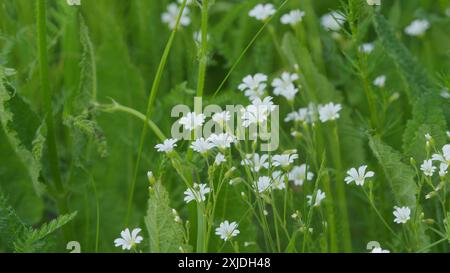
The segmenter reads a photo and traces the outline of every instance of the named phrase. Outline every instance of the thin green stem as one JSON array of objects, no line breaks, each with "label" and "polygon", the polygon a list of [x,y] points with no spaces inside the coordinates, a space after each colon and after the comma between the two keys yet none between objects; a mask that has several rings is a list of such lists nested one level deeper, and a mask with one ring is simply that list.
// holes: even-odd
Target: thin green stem
[{"label": "thin green stem", "polygon": [[201,23],[201,45],[199,55],[199,69],[198,73],[197,92],[197,97],[202,97],[204,89],[206,72],[207,63],[208,41],[208,18],[209,0],[202,0]]}]

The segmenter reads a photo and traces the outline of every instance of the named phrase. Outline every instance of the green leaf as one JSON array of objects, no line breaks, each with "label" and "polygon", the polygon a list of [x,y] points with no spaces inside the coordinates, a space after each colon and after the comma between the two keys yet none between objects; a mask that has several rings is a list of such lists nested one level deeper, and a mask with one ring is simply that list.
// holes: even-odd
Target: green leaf
[{"label": "green leaf", "polygon": [[0,190],[0,251],[11,251],[13,248],[13,243],[15,239],[19,237],[19,235],[25,230],[25,225],[20,219],[16,213],[13,209],[7,202],[6,198]]},{"label": "green leaf", "polygon": [[184,244],[184,232],[182,224],[175,222],[175,218],[169,203],[169,197],[168,193],[161,183],[157,182],[150,190],[149,195],[147,215],[145,221],[149,236],[150,246],[150,252],[155,253],[179,252],[181,246],[185,251],[190,248]]}]

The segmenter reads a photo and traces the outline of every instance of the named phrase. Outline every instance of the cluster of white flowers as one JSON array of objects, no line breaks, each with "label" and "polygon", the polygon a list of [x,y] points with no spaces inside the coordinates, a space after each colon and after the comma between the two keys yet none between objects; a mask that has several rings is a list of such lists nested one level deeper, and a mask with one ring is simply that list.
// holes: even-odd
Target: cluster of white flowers
[{"label": "cluster of white flowers", "polygon": [[244,92],[245,96],[249,97],[250,99],[259,98],[263,96],[265,92],[267,85],[266,83],[268,78],[266,74],[258,73],[254,75],[247,75],[247,76],[243,78],[242,82],[238,87],[238,89]]},{"label": "cluster of white flowers", "polygon": [[[432,155],[431,159],[428,159],[424,160],[420,167],[420,169],[426,177],[427,176],[432,177],[435,172],[437,168],[437,167],[433,165],[433,162],[437,162],[439,165],[439,172],[438,172],[440,177],[445,177],[448,173],[448,169],[450,165],[450,144],[447,144],[442,147],[442,152],[440,153],[436,153]],[[427,140],[428,143],[431,140]],[[431,136],[428,137],[431,139]]]},{"label": "cluster of white flowers", "polygon": [[295,121],[293,122],[308,123],[312,123],[316,121],[316,119],[317,113],[315,105],[311,102],[308,107],[302,108],[296,111],[289,113],[284,120],[286,122]]},{"label": "cluster of white flowers", "polygon": [[430,27],[430,24],[428,20],[424,19],[417,19],[419,20],[415,20],[409,25],[405,28],[405,33],[410,36],[423,36]]},{"label": "cluster of white flowers", "polygon": [[246,128],[253,124],[264,124],[268,120],[269,116],[276,108],[272,101],[272,97],[268,96],[261,100],[260,98],[254,98],[251,104],[241,110],[242,118],[242,125]]},{"label": "cluster of white flowers", "polygon": [[[163,13],[162,12],[161,18],[162,22],[168,25],[170,29],[174,29],[176,26],[177,19],[180,12],[181,7],[175,3],[170,3],[167,7],[167,11]],[[190,25],[191,21],[190,16],[189,18],[190,11],[188,7],[185,7],[181,16],[180,21],[180,25],[185,26],[186,26]]]}]

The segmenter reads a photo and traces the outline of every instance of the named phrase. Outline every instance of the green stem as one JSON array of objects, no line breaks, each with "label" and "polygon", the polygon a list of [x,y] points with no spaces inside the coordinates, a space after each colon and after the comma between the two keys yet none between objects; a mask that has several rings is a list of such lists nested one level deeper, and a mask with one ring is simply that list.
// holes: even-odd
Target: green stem
[{"label": "green stem", "polygon": [[198,202],[197,205],[197,249],[196,247],[197,253],[206,253],[205,244],[206,224],[204,212],[204,208],[200,202]]},{"label": "green stem", "polygon": [[208,39],[208,8],[209,0],[204,0],[202,1],[201,24],[201,46],[199,54],[199,70],[198,74],[197,93],[197,97],[202,97],[205,83],[205,79],[207,63]]},{"label": "green stem", "polygon": [[156,98],[163,73],[165,67],[167,62],[168,57],[172,47],[175,36],[180,24],[180,20],[186,6],[188,0],[184,0],[181,6],[174,29],[172,31],[168,41],[165,48],[154,79],[150,93],[147,105],[146,117],[144,122],[143,127],[141,134],[140,141],[136,163],[135,168],[128,199],[127,213],[126,215],[125,226],[128,226],[129,220],[131,213],[131,208],[134,195],[135,188],[137,177],[139,171],[139,167],[142,156],[142,152],[144,143],[147,135],[148,124],[151,117],[152,110],[154,102]]}]

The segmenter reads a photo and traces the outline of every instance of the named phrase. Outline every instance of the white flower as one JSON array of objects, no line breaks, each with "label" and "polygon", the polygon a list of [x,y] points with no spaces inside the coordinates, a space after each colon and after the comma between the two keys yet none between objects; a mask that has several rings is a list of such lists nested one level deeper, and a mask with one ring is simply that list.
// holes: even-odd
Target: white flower
[{"label": "white flower", "polygon": [[313,119],[312,113],[309,108],[300,108],[298,111],[292,112],[288,114],[284,120],[285,122],[289,122],[290,121],[312,123]]},{"label": "white flower", "polygon": [[243,78],[243,82],[238,86],[238,89],[244,92],[245,96],[250,97],[248,98],[252,99],[263,96],[266,86],[267,77],[266,75],[261,73],[258,73],[253,76],[251,75],[247,75],[247,76]]},{"label": "white flower", "polygon": [[[190,5],[194,3],[195,3],[196,0],[187,0],[187,3],[185,4]],[[185,1],[183,0],[178,0],[177,2],[180,4],[181,4]]]},{"label": "white flower", "polygon": [[195,151],[199,153],[204,154],[214,147],[214,145],[207,140],[206,141],[203,137],[198,139],[193,142],[192,143],[190,147]]},{"label": "white flower", "polygon": [[[326,198],[326,194],[319,189],[317,191],[316,197],[314,199],[314,204],[313,206],[316,207],[320,206],[321,202]],[[308,195],[306,196],[308,200],[308,205],[312,205],[313,201],[312,195]]]},{"label": "white flower", "polygon": [[360,44],[359,51],[364,53],[369,54],[373,51],[375,47],[374,43],[365,43],[361,45]]},{"label": "white flower", "polygon": [[368,178],[372,177],[376,174],[372,171],[368,171],[366,174],[366,171],[367,165],[361,165],[357,171],[354,167],[347,171],[347,176],[345,179],[345,183],[349,184],[354,181],[356,185],[361,186],[363,186],[365,182],[365,179]]},{"label": "white flower", "polygon": [[405,28],[405,33],[410,36],[423,36],[428,29],[429,29],[430,25],[429,21],[428,21],[424,19],[422,20],[415,20],[409,25]]},{"label": "white flower", "polygon": [[440,94],[442,98],[446,99],[450,99],[450,91],[446,88],[442,90]]},{"label": "white flower", "polygon": [[380,75],[382,76],[378,76],[373,82],[374,86],[381,88],[383,88],[385,85],[386,80],[386,76],[384,75]]},{"label": "white flower", "polygon": [[432,165],[432,160],[424,160],[424,161],[420,167],[421,170],[423,171],[424,175],[429,176],[431,177],[436,169],[436,167]]},{"label": "white flower", "polygon": [[440,166],[439,171],[439,175],[440,177],[444,177],[448,172],[447,170],[448,170],[449,165],[444,163],[441,163]]},{"label": "white flower", "polygon": [[212,120],[217,123],[221,125],[222,125],[229,121],[231,117],[231,115],[229,111],[222,111],[224,112],[216,113],[212,116]]},{"label": "white flower", "polygon": [[274,88],[274,94],[279,96],[280,95],[284,96],[286,99],[290,101],[294,99],[295,95],[298,91],[294,84],[294,81],[298,80],[298,75],[294,73],[292,74],[291,74],[287,72],[283,72],[280,78],[276,78],[272,81],[272,85]]},{"label": "white flower", "polygon": [[371,6],[377,5],[377,6],[381,5],[381,0],[366,0],[367,4]]},{"label": "white flower", "polygon": [[319,117],[322,122],[325,122],[335,120],[339,118],[340,117],[339,112],[342,108],[343,107],[339,104],[334,104],[330,102],[330,103],[327,104],[323,106],[324,105],[319,105],[318,109],[319,113]]},{"label": "white flower", "polygon": [[202,126],[205,121],[205,115],[203,114],[196,114],[195,112],[191,112],[189,113],[188,113],[179,120],[179,122],[186,130],[191,131],[197,128]]},{"label": "white flower", "polygon": [[274,14],[275,14],[276,11],[273,5],[271,4],[258,4],[249,12],[249,16],[252,17],[257,18],[255,19],[263,21],[265,20]]},{"label": "white flower", "polygon": [[268,96],[262,100],[260,98],[256,98],[252,100],[252,104],[248,105],[245,109],[241,109],[242,117],[242,124],[244,127],[248,127],[252,124],[262,124],[267,121],[269,115],[275,108],[272,101],[272,97]]},{"label": "white flower", "polygon": [[225,157],[222,153],[218,153],[215,158],[214,164],[216,165],[220,165],[222,163],[226,162],[226,158]]},{"label": "white flower", "polygon": [[263,193],[271,189],[271,179],[267,176],[262,176],[261,178],[260,176],[256,182],[255,188],[259,193]]},{"label": "white flower", "polygon": [[176,142],[179,141],[176,139],[167,139],[161,144],[159,144],[155,145],[155,149],[156,148],[158,152],[163,152],[168,153],[172,151],[173,151],[174,147],[178,147],[177,146]]},{"label": "white flower", "polygon": [[124,251],[125,249],[129,250],[134,247],[138,244],[143,240],[143,237],[138,235],[141,230],[142,229],[138,228],[133,229],[131,233],[129,229],[127,227],[125,230],[121,231],[121,238],[114,239],[115,247],[120,247],[120,245]]},{"label": "white flower", "polygon": [[[450,144],[447,144],[443,146],[442,150],[442,154],[433,154],[432,156],[432,160],[437,161],[439,161],[448,165],[450,165]],[[449,136],[450,138],[450,135]]]},{"label": "white flower", "polygon": [[335,11],[322,15],[321,20],[321,24],[326,30],[330,31],[339,31],[341,28],[342,24],[344,24],[346,20],[342,13]]},{"label": "white flower", "polygon": [[71,6],[78,5],[78,6],[81,5],[81,0],[67,0],[67,4]]},{"label": "white flower", "polygon": [[394,220],[395,223],[401,224],[405,224],[410,218],[410,214],[411,212],[409,207],[399,207],[395,206],[394,209],[393,213],[396,218]]},{"label": "white flower", "polygon": [[298,154],[294,153],[290,154],[288,154],[274,155],[272,158],[273,163],[271,163],[275,166],[287,167],[291,165],[294,161],[294,160],[298,158]]},{"label": "white flower", "polygon": [[229,240],[233,237],[237,236],[240,232],[237,228],[238,226],[239,225],[235,222],[231,222],[230,224],[227,220],[223,222],[222,222],[218,228],[216,228],[216,235],[220,236],[221,239],[225,241]]},{"label": "white flower", "polygon": [[230,148],[232,143],[234,143],[237,141],[235,136],[232,135],[228,133],[222,133],[220,134],[212,134],[208,137],[208,141],[210,142],[216,147],[220,149],[223,149]]},{"label": "white flower", "polygon": [[185,195],[184,200],[187,204],[188,203],[194,200],[197,202],[202,202],[206,200],[206,196],[205,195],[210,192],[210,188],[205,184],[200,184],[194,183],[194,185],[192,188],[188,188],[184,193]]},{"label": "white flower", "polygon": [[283,172],[279,171],[274,171],[272,174],[272,189],[276,189],[281,190],[286,188],[285,181],[285,175]]},{"label": "white flower", "polygon": [[372,253],[390,253],[390,252],[389,250],[385,250],[380,247],[374,247],[371,252]]},{"label": "white flower", "polygon": [[303,17],[305,16],[305,12],[297,9],[295,10],[293,10],[286,14],[282,16],[280,20],[282,24],[288,24],[292,26],[293,26],[302,21]]},{"label": "white flower", "polygon": [[289,174],[288,177],[290,181],[293,181],[296,186],[302,186],[305,180],[311,181],[314,177],[314,173],[308,171],[306,170],[310,167],[305,164],[303,164],[299,166],[295,166]]},{"label": "white flower", "polygon": [[252,154],[247,154],[245,159],[241,161],[241,165],[245,165],[250,166],[251,170],[256,173],[258,173],[262,167],[263,168],[268,169],[269,167],[269,163],[267,162],[268,158],[267,154],[260,155],[256,153]]},{"label": "white flower", "polygon": [[[177,18],[180,11],[180,7],[175,3],[170,3],[167,8],[167,12],[162,13],[161,18],[163,23],[169,24],[168,25],[170,29],[174,29],[176,25]],[[185,26],[186,26],[190,25],[191,21],[190,17],[189,16],[190,11],[188,7],[185,7],[183,11],[182,15],[180,19],[180,25]]]}]

